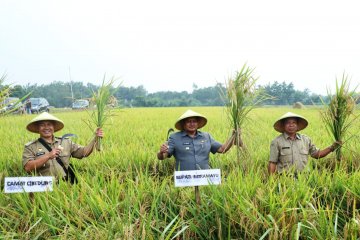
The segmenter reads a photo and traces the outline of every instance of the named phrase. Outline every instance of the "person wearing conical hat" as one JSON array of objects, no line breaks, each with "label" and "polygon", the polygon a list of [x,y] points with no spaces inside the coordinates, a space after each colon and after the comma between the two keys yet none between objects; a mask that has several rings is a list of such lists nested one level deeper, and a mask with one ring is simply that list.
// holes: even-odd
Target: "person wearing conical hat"
[{"label": "person wearing conical hat", "polygon": [[278,119],[273,126],[275,130],[282,133],[272,141],[270,147],[270,157],[268,167],[269,174],[272,174],[276,172],[280,173],[293,171],[295,174],[305,169],[308,161],[308,156],[318,159],[326,156],[335,150],[337,146],[342,143],[335,142],[330,146],[322,150],[316,147],[310,138],[307,136],[297,132],[304,129],[308,126],[308,122],[304,117],[289,111]]},{"label": "person wearing conical hat", "polygon": [[[89,156],[92,152],[95,145],[96,137],[86,146],[79,145],[73,142],[68,138],[63,139],[54,136],[54,133],[60,131],[64,126],[63,121],[52,115],[46,112],[44,112],[33,119],[27,124],[26,129],[33,133],[39,134],[39,138],[30,142],[25,145],[23,153],[22,162],[24,169],[29,173],[34,173],[35,175],[48,176],[53,176],[57,179],[64,179],[68,180],[67,175],[70,163],[70,158],[72,157],[80,159]],[[97,128],[94,136],[103,137],[103,132],[101,128]]]},{"label": "person wearing conical hat", "polygon": [[224,145],[214,140],[210,134],[199,130],[201,128],[205,126],[207,122],[207,118],[201,114],[198,113],[191,110],[188,110],[179,117],[175,124],[175,128],[180,131],[170,134],[169,141],[161,145],[160,150],[157,154],[157,158],[160,160],[174,156],[176,161],[175,167],[177,171],[208,169],[210,168],[209,161],[209,157],[210,153],[225,153],[231,148],[234,143],[235,137],[235,132]]}]

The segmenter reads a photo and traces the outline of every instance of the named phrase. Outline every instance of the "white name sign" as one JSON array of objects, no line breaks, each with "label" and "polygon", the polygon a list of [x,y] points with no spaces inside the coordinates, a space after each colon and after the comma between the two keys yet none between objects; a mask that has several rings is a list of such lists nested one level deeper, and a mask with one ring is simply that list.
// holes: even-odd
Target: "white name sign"
[{"label": "white name sign", "polygon": [[219,185],[221,182],[221,174],[220,169],[209,169],[205,170],[201,170],[181,171],[175,171],[174,176],[175,187],[197,186],[206,185]]},{"label": "white name sign", "polygon": [[38,176],[34,177],[5,177],[4,186],[4,192],[7,193],[34,192],[54,191],[53,190],[53,181],[54,181],[52,176]]}]

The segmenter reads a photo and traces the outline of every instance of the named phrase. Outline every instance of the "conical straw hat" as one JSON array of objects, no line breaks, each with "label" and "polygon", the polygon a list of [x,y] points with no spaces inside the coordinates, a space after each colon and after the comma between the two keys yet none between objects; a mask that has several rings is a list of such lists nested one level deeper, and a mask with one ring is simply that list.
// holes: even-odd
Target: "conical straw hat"
[{"label": "conical straw hat", "polygon": [[300,131],[306,128],[308,124],[308,121],[303,117],[297,114],[290,112],[288,112],[282,116],[277,120],[273,126],[275,130],[281,133],[285,132],[284,127],[283,121],[287,118],[296,118],[298,121],[298,130],[296,131]]},{"label": "conical straw hat", "polygon": [[44,112],[42,113],[30,121],[26,127],[28,131],[35,133],[39,133],[38,126],[38,122],[43,121],[53,121],[54,125],[54,132],[56,132],[60,130],[64,127],[64,122],[54,116],[46,112]]},{"label": "conical straw hat", "polygon": [[191,110],[187,110],[184,114],[182,114],[176,122],[175,124],[175,128],[179,130],[183,130],[183,125],[182,121],[187,118],[193,117],[197,117],[199,119],[198,122],[198,129],[199,129],[206,125],[207,121],[206,117],[198,113]]}]

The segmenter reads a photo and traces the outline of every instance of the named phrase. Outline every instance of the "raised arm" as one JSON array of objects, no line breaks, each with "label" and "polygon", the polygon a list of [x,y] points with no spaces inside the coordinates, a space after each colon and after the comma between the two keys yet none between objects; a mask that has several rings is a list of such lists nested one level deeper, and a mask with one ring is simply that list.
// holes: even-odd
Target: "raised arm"
[{"label": "raised arm", "polygon": [[101,139],[104,135],[103,130],[101,128],[97,128],[95,132],[95,136],[94,137],[86,147],[85,145],[84,152],[84,157],[86,157],[90,155],[92,153],[97,140],[100,136]]},{"label": "raised arm", "polygon": [[55,159],[60,154],[61,150],[57,148],[53,148],[52,151],[45,154],[38,158],[33,160],[29,160],[24,166],[24,170],[29,173],[41,167],[48,161],[51,159]]},{"label": "raised arm", "polygon": [[159,160],[163,160],[168,157],[168,147],[169,149],[167,142],[163,143],[160,147],[160,149],[158,153],[157,152],[157,157]]},{"label": "raised arm", "polygon": [[219,153],[225,153],[234,145],[235,141],[236,131],[234,130],[232,134],[228,140],[216,151]]},{"label": "raised arm", "polygon": [[322,150],[320,150],[311,155],[311,157],[319,159],[320,158],[322,158],[326,156],[330,153],[334,151],[337,147],[341,146],[343,144],[340,142],[334,142],[332,145]]}]

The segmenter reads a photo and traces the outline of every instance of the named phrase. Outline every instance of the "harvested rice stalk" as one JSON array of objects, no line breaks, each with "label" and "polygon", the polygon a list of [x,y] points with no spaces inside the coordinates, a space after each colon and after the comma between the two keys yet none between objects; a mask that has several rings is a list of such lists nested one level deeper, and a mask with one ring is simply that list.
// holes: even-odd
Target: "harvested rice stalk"
[{"label": "harvested rice stalk", "polygon": [[[105,74],[104,76],[102,84],[98,90],[96,91],[93,90],[92,97],[92,102],[96,107],[96,111],[92,112],[91,117],[88,124],[92,129],[94,125],[98,128],[102,128],[113,114],[112,113],[113,106],[116,98],[113,95],[118,87],[114,88],[113,85],[117,79],[113,77],[107,82],[105,80]],[[97,137],[95,145],[97,151],[101,151],[101,138]]]},{"label": "harvested rice stalk", "polygon": [[[334,95],[331,94],[330,90],[328,90],[328,96],[330,100],[329,104],[325,104],[323,100],[322,101],[325,107],[320,113],[328,133],[336,142],[345,143],[349,139],[348,134],[348,130],[353,126],[359,115],[354,115],[355,104],[359,97],[356,98],[356,88],[351,91],[349,86],[350,82],[347,75],[344,73],[341,80],[340,85],[336,78],[336,91]],[[342,146],[338,145],[335,149],[336,153],[336,158],[339,162],[342,158]]]},{"label": "harvested rice stalk", "polygon": [[[253,76],[254,69],[249,68],[245,63],[240,71],[235,74],[234,76],[229,78],[226,83],[226,92],[223,92],[222,94],[225,104],[228,118],[230,123],[230,127],[236,131],[235,143],[239,147],[244,147],[244,144],[242,139],[241,134],[242,127],[247,116],[252,109],[257,105],[269,98],[268,96],[263,93],[262,89],[257,88],[256,83],[258,78]],[[240,157],[239,154],[239,148],[238,149],[238,161]]]}]

